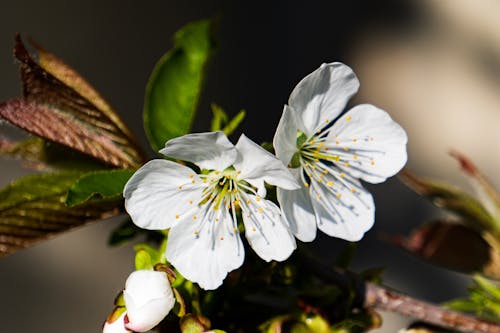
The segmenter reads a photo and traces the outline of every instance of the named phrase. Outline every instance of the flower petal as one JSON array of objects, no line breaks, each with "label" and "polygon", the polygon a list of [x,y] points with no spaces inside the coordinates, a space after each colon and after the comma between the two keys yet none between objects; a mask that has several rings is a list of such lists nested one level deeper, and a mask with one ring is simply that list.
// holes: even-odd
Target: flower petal
[{"label": "flower petal", "polygon": [[[288,222],[292,232],[296,238],[304,242],[309,242],[315,239],[317,227],[316,226],[316,219],[310,197],[308,188],[303,187],[297,190],[286,190],[277,188],[277,198],[284,216]],[[291,169],[292,173],[296,174],[296,179],[300,180],[300,169]]]},{"label": "flower petal", "polygon": [[272,260],[281,261],[286,260],[291,254],[296,247],[295,239],[291,233],[285,219],[280,215],[280,210],[275,204],[268,200],[261,199],[253,195],[244,195],[245,204],[242,203],[242,214],[245,227],[245,235],[250,245],[253,249],[260,257],[268,262]]},{"label": "flower petal", "polygon": [[175,303],[175,299],[169,282],[166,273],[149,270],[140,270],[132,273],[127,280],[123,293],[127,311],[128,323],[124,324],[126,328],[138,332],[143,332],[148,331],[160,323],[173,307]]},{"label": "flower petal", "polygon": [[285,106],[275,134],[273,141],[273,145],[275,149],[276,156],[286,165],[291,161],[292,157],[297,151],[297,131],[298,129],[294,117],[294,111],[290,109],[286,104]]},{"label": "flower petal", "polygon": [[136,172],[128,181],[124,189],[125,207],[135,224],[141,228],[153,230],[160,230],[169,228],[189,210],[201,200],[203,184],[197,175],[189,168],[180,164],[170,161],[157,159],[147,163]]},{"label": "flower petal", "polygon": [[258,188],[259,195],[265,197],[265,192],[264,181],[270,184],[287,189],[298,189],[299,185],[287,168],[279,159],[252,141],[242,134],[239,139],[236,145],[238,156],[234,166],[240,173],[239,178],[247,181]]},{"label": "flower petal", "polygon": [[384,111],[372,105],[365,104],[356,106],[336,121],[330,131],[328,141],[326,146],[332,154],[338,153],[341,159],[337,165],[347,173],[356,178],[360,178],[371,183],[379,183],[399,172],[408,159],[406,149],[407,137],[405,131]]},{"label": "flower petal", "polygon": [[204,133],[199,133],[189,134],[176,138],[170,140],[166,143],[165,148],[160,150],[160,153],[172,158],[191,162],[197,165],[200,169],[217,170],[221,171],[233,164],[237,156],[237,151],[224,133],[220,132],[208,132]]},{"label": "flower petal", "polygon": [[372,227],[374,222],[374,213],[375,209],[373,199],[370,193],[363,188],[359,181],[348,176],[344,176],[340,179],[331,175],[327,175],[324,182],[311,181],[310,190],[311,199],[318,222],[318,228],[328,235],[350,241],[357,241],[361,239],[366,231]]},{"label": "flower petal", "polygon": [[166,254],[168,260],[186,279],[198,283],[202,289],[211,290],[219,287],[228,273],[241,266],[244,260],[244,248],[231,216],[226,209],[218,209],[217,214],[206,220],[198,219],[176,224],[170,231]]},{"label": "flower petal", "polygon": [[359,82],[352,69],[341,63],[331,63],[327,64],[323,64],[316,70],[301,80],[291,93],[289,100],[289,105],[294,111],[298,113],[297,122],[298,128],[309,136],[314,134],[320,129],[336,118],[344,109],[348,101],[358,90],[359,86]]}]

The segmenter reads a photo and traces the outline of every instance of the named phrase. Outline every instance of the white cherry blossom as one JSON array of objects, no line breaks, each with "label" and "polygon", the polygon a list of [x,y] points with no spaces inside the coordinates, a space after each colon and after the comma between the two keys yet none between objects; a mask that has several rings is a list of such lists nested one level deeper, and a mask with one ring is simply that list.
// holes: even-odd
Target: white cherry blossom
[{"label": "white cherry blossom", "polygon": [[348,101],[358,91],[359,83],[353,71],[347,66],[341,63],[328,63],[323,65],[300,81],[291,93],[288,104],[284,108],[273,142],[277,157],[288,166],[302,186],[299,190],[278,189],[278,200],[295,236],[302,241],[312,241],[316,236],[317,228],[329,235],[351,241],[358,241],[373,225],[375,208],[371,194],[364,189],[359,179],[372,183],[379,183],[396,174],[405,165],[407,158],[406,148],[407,138],[405,131],[384,111],[372,105],[367,104],[357,105],[342,115]]},{"label": "white cherry blossom", "polygon": [[124,299],[127,311],[125,318],[125,328],[137,332],[145,332],[150,330],[161,322],[174,306],[175,300],[168,278],[165,272],[149,270],[139,270],[131,273],[126,282],[125,289],[123,292]]},{"label": "white cherry blossom", "polygon": [[296,247],[295,240],[277,205],[265,199],[266,191],[264,182],[289,190],[296,189],[300,187],[294,178],[281,161],[242,134],[236,145],[232,144],[222,132],[190,134],[170,140],[160,152],[169,157],[193,163],[201,169],[198,173],[188,166],[166,160],[152,160],[137,171],[124,188],[125,206],[135,224],[146,229],[170,229],[166,254],[167,259],[185,278],[198,283],[203,289],[216,289],[229,272],[241,266],[244,260],[244,250],[236,215],[241,212],[246,238],[253,249],[263,260],[286,260]]}]

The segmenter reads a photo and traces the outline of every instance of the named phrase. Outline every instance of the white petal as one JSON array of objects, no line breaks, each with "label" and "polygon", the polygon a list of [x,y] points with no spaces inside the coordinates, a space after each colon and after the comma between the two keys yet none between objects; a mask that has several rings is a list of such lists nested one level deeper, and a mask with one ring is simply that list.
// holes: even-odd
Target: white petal
[{"label": "white petal", "polygon": [[296,143],[297,139],[297,131],[298,129],[294,119],[294,111],[290,109],[286,104],[285,106],[275,134],[273,141],[273,145],[275,149],[276,156],[287,166],[293,156],[297,151],[297,147]]},{"label": "white petal", "polygon": [[[359,181],[346,176],[339,180],[328,174],[325,180],[321,184],[315,181],[311,181],[311,199],[318,222],[318,228],[328,235],[350,241],[357,241],[361,239],[366,231],[372,227],[374,222],[374,214],[375,208],[371,194],[364,189]],[[332,186],[327,185],[330,181],[334,182]]]},{"label": "white petal", "polygon": [[216,211],[219,215],[206,220],[196,220],[186,221],[177,224],[170,230],[166,254],[168,260],[186,279],[199,284],[202,289],[211,290],[219,287],[228,273],[241,266],[244,260],[244,249],[238,232],[234,230],[235,224],[225,208]]},{"label": "white petal", "polygon": [[148,331],[160,323],[173,307],[175,303],[175,298],[166,274],[167,273],[147,270],[140,270],[132,273],[127,280],[125,289],[123,293],[127,311],[127,316],[129,321],[125,326],[127,328],[137,332],[143,332]]},{"label": "white petal", "polygon": [[300,187],[285,165],[276,157],[249,139],[245,135],[241,135],[236,145],[238,153],[238,157],[234,165],[235,169],[241,172],[239,178],[247,181],[258,188],[261,196],[265,193],[264,181],[272,185],[287,189],[296,189]]},{"label": "white petal", "polygon": [[133,332],[125,328],[124,318],[127,312],[123,312],[119,318],[118,318],[114,321],[110,323],[106,322],[105,323],[103,327],[103,333],[129,333]]},{"label": "white petal", "polygon": [[[304,187],[297,190],[286,190],[277,188],[277,198],[284,216],[288,222],[292,232],[296,238],[304,242],[309,242],[315,239],[317,227],[316,226],[316,219],[309,194],[309,189]],[[301,169],[293,169],[292,171],[296,176],[299,182]]]},{"label": "white petal", "polygon": [[164,149],[160,150],[160,153],[172,158],[191,162],[197,165],[200,169],[217,170],[221,171],[232,165],[238,155],[233,144],[230,142],[225,134],[221,132],[207,132],[205,133],[199,133],[189,134],[169,140],[166,144]]},{"label": "white petal", "polygon": [[142,228],[153,230],[160,230],[169,228],[180,219],[201,200],[202,192],[204,185],[197,175],[189,168],[180,164],[170,161],[157,159],[147,163],[136,172],[129,180],[124,188],[125,206],[127,211],[136,225]]},{"label": "white petal", "polygon": [[275,204],[270,201],[262,199],[252,195],[246,195],[244,200],[249,200],[250,203],[244,205],[242,213],[246,237],[250,245],[257,254],[263,259],[267,261],[275,260],[280,261],[286,260],[291,254],[296,247],[295,239],[291,233],[288,225],[280,213],[280,209]]},{"label": "white petal", "polygon": [[[342,149],[339,154],[344,159],[337,165],[346,173],[371,183],[379,183],[399,172],[407,160],[406,144],[407,138],[405,131],[384,111],[372,105],[365,104],[356,106],[336,121],[329,133],[329,143],[327,147],[335,149],[335,146]],[[333,141],[340,142],[336,146]],[[345,162],[349,163],[347,168]],[[356,154],[356,159],[352,158]],[[336,152],[330,149],[332,153]]]},{"label": "white petal", "polygon": [[289,105],[294,111],[298,113],[297,122],[297,126],[305,133],[310,136],[316,133],[316,131],[335,119],[344,109],[348,101],[358,90],[359,86],[359,82],[353,71],[347,66],[341,63],[331,63],[327,64],[323,64],[316,70],[301,80],[291,93],[289,100]]}]

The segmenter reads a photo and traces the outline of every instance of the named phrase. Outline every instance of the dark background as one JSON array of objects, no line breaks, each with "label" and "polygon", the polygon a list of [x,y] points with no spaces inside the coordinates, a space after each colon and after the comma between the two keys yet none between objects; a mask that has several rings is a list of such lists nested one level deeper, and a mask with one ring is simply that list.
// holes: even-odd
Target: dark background
[{"label": "dark background", "polygon": [[[209,130],[210,102],[216,102],[232,114],[243,108],[247,110],[247,117],[239,129],[256,141],[271,141],[284,104],[297,82],[324,62],[341,61],[353,67],[361,82],[361,89],[355,101],[373,103],[385,109],[408,130],[409,138],[409,165],[420,173],[445,177],[463,184],[456,168],[445,152],[451,147],[463,148],[487,171],[498,170],[498,134],[488,128],[499,121],[498,78],[498,37],[491,5],[479,6],[479,12],[470,11],[466,1],[444,1],[439,4],[434,1],[263,1],[241,2],[217,1],[95,1],[18,1],[0,2],[0,101],[20,95],[17,68],[11,53],[14,34],[20,32],[33,38],[83,74],[121,114],[140,139],[144,147],[148,147],[141,121],[144,87],[155,63],[171,46],[171,35],[187,22],[214,16],[218,18],[218,50],[211,65],[194,131]],[[88,226],[0,260],[0,332],[98,332],[126,278],[133,269],[133,251],[130,245],[114,248],[106,247],[107,237],[121,219],[113,219]],[[432,301],[442,301],[465,294],[466,277],[430,266],[379,240],[381,233],[406,233],[424,220],[440,213],[407,189],[395,178],[381,185],[371,186],[377,206],[376,225],[359,244],[354,266],[357,270],[382,266],[386,267],[385,282],[395,288]],[[320,235],[312,247],[332,262],[344,242]],[[26,173],[17,161],[1,159],[0,186]],[[380,332],[394,332],[403,325],[398,317],[390,316],[391,322]],[[0,126],[1,133],[16,135],[6,124]],[[494,143],[485,149],[484,140]]]}]

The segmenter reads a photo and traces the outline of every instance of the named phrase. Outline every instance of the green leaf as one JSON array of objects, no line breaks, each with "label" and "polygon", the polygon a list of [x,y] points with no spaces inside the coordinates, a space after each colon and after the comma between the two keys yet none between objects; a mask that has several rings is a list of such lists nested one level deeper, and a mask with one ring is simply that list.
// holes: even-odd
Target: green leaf
[{"label": "green leaf", "polygon": [[0,257],[27,247],[37,242],[54,236],[74,227],[79,226],[89,221],[109,217],[120,213],[121,200],[105,200],[89,203],[75,207],[66,207],[65,202],[68,189],[82,176],[81,172],[66,172],[60,173],[34,175],[22,178],[12,183],[0,191]]},{"label": "green leaf", "polygon": [[136,254],[135,259],[135,266],[136,270],[152,270],[153,268],[153,262],[151,257],[147,251],[143,250],[139,250]]},{"label": "green leaf", "polygon": [[124,170],[104,170],[88,173],[83,176],[71,186],[67,196],[66,203],[70,207],[81,204],[93,198],[106,199],[120,196],[126,183],[135,171],[123,169]]},{"label": "green leaf", "polygon": [[157,250],[147,244],[141,243],[134,245],[134,250],[138,253],[141,251],[145,251],[149,256],[153,265],[157,263],[164,263],[164,250],[161,246],[160,250]]},{"label": "green leaf", "polygon": [[186,134],[190,131],[200,96],[205,73],[206,66],[214,47],[211,37],[211,29],[212,25],[209,19],[188,24],[176,33],[174,37],[174,48],[165,54],[156,65],[150,77],[146,90],[144,113],[144,126],[153,150],[158,150],[163,147],[166,141],[172,138]]},{"label": "green leaf", "polygon": [[231,119],[228,123],[222,130],[228,136],[233,133],[244,119],[246,114],[246,110],[240,110],[236,116]]}]

